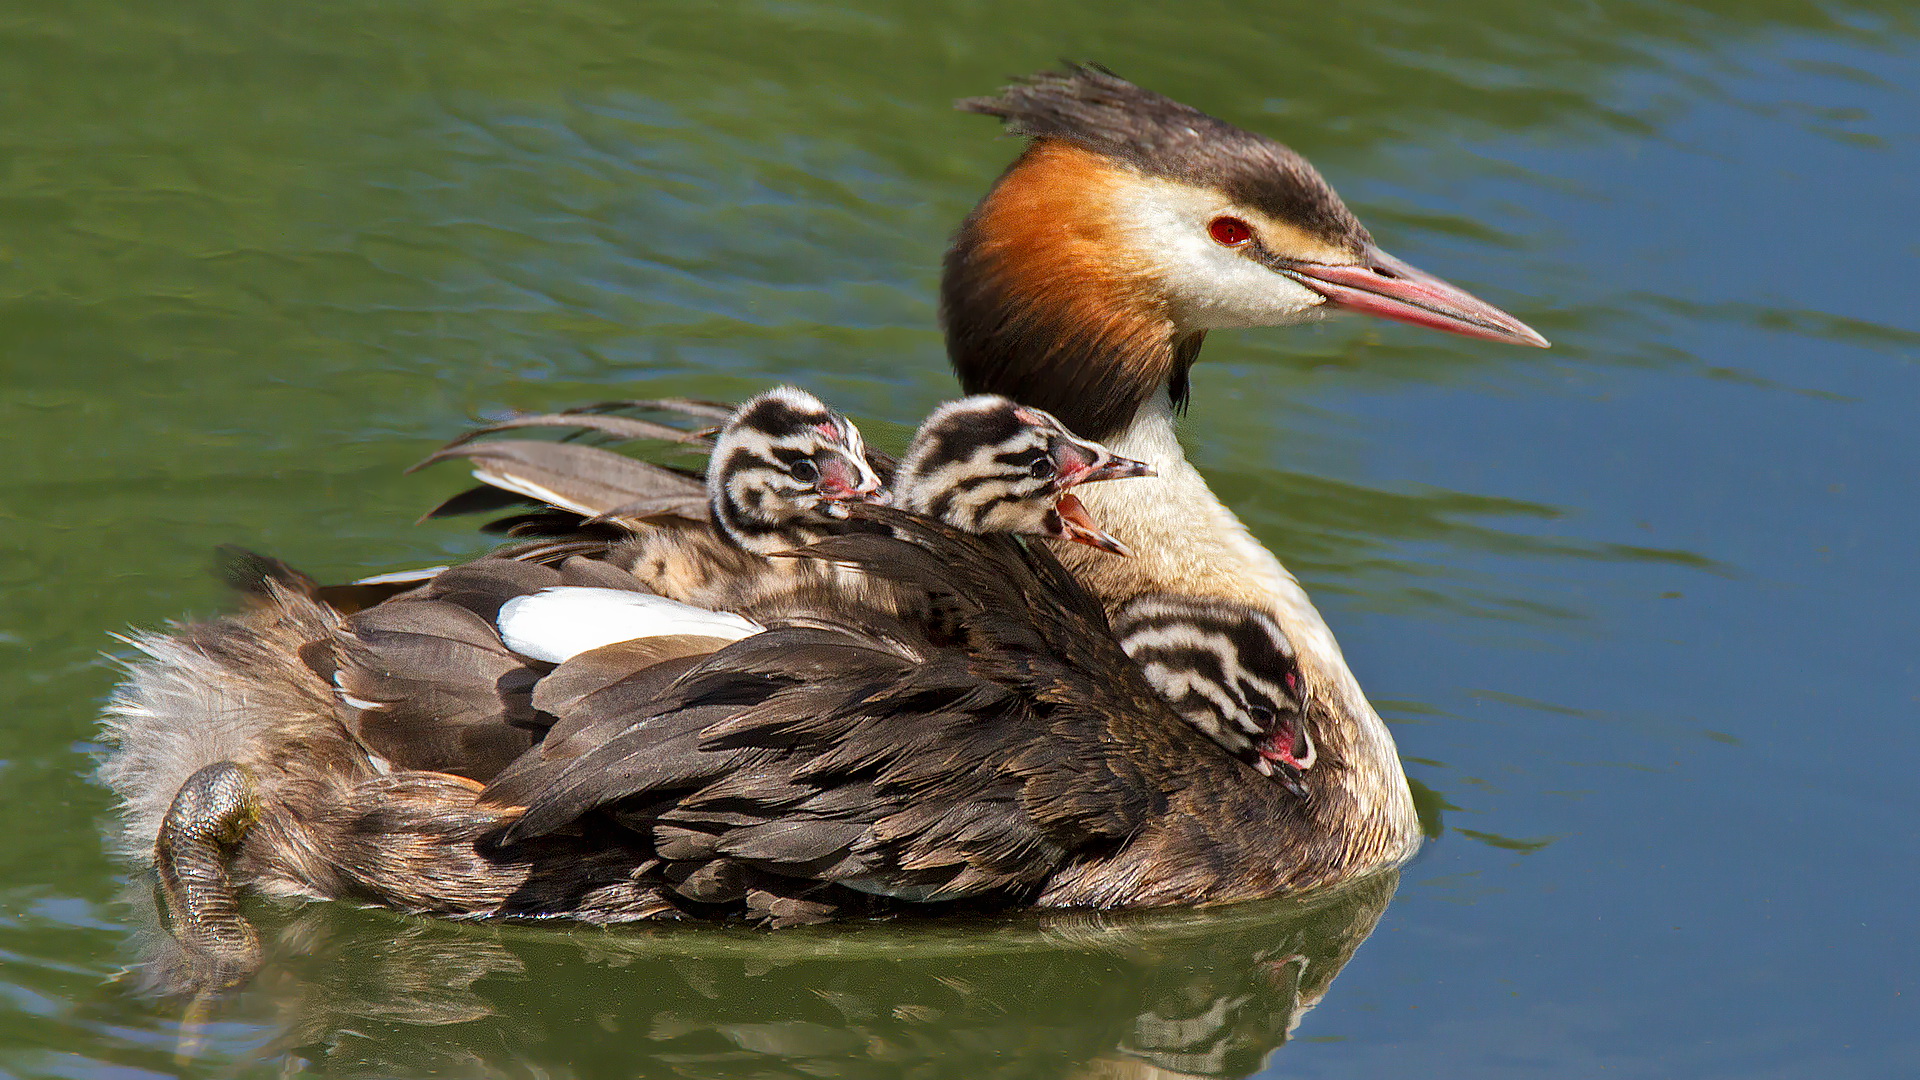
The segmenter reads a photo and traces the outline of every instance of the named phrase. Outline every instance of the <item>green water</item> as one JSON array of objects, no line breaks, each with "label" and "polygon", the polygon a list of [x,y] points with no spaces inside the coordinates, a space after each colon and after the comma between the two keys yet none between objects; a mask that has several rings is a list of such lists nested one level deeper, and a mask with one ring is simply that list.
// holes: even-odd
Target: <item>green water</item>
[{"label": "green water", "polygon": [[[293,4],[14,0],[0,18],[0,689],[0,1073],[10,1076],[945,1076],[1904,1077],[1920,1073],[1912,898],[1920,883],[1916,532],[1920,17],[1904,2],[1356,2],[672,4],[591,0]],[[1210,337],[1188,432],[1194,460],[1313,591],[1398,738],[1436,838],[1398,880],[1320,907],[784,933],[453,927],[334,907],[261,909],[276,960],[246,994],[201,1010],[140,992],[141,897],[99,842],[109,800],[85,780],[113,631],[219,607],[209,550],[234,541],[338,578],[478,551],[467,524],[411,524],[460,477],[400,472],[476,414],[628,396],[741,397],[777,378],[804,382],[880,430],[913,420],[951,390],[932,316],[943,238],[1016,147],[947,103],[1064,56],[1096,58],[1139,82],[1284,139],[1316,160],[1388,249],[1508,308],[1557,342],[1544,354],[1361,321]]]}]

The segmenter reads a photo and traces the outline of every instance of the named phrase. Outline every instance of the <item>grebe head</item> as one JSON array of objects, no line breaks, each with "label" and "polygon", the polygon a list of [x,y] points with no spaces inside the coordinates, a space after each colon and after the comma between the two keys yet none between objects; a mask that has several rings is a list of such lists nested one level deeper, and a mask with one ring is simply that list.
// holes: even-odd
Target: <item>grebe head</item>
[{"label": "grebe head", "polygon": [[1147,594],[1126,602],[1113,616],[1113,629],[1124,650],[1141,668],[1148,681],[1187,720],[1241,760],[1305,798],[1308,778],[1318,756],[1294,648],[1272,615],[1258,608],[1218,598]]},{"label": "grebe head", "polygon": [[1085,483],[1152,475],[1150,467],[1071,434],[1054,416],[996,395],[978,395],[943,404],[921,425],[895,476],[893,505],[940,519],[966,532],[1035,535],[1071,540],[1119,555],[1130,554],[1123,543],[1099,529],[1070,489]]},{"label": "grebe head", "polygon": [[851,422],[805,391],[783,385],[746,401],[731,415],[718,436],[709,460],[708,491],[713,520],[722,534],[744,549],[766,555],[793,549],[832,533],[846,519],[846,503],[879,499],[882,484],[866,460],[863,439]]},{"label": "grebe head", "polygon": [[968,390],[992,390],[1056,412],[1089,438],[1110,438],[1164,385],[1179,405],[1200,339],[1207,330],[1296,324],[1347,309],[1490,340],[1545,346],[1546,340],[1512,316],[1383,252],[1317,171],[1294,151],[1088,65],[1040,74],[993,97],[963,99],[959,108],[1002,118],[1011,132],[1033,140],[961,227],[947,256],[941,307],[954,364]]}]

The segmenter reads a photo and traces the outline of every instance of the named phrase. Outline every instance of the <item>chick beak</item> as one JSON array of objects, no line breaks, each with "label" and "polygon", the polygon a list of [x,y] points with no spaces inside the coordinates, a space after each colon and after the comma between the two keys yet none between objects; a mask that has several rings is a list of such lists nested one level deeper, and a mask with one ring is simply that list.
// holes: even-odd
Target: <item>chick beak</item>
[{"label": "chick beak", "polygon": [[1295,797],[1305,800],[1311,797],[1305,782],[1305,770],[1296,764],[1261,748],[1251,754],[1250,763],[1261,774],[1274,780]]},{"label": "chick beak", "polygon": [[1099,444],[1077,439],[1063,439],[1054,448],[1053,455],[1056,471],[1055,488],[1065,490],[1086,483],[1157,475],[1147,463],[1117,455]]},{"label": "chick beak", "polygon": [[1255,769],[1275,780],[1296,797],[1307,800],[1310,796],[1306,781],[1306,772],[1318,758],[1311,739],[1299,720],[1282,723],[1255,744],[1251,755]]},{"label": "chick beak", "polygon": [[1073,481],[1075,485],[1101,481],[1156,476],[1154,468],[1143,462],[1104,451],[1104,458]]},{"label": "chick beak", "polygon": [[835,453],[817,458],[818,478],[814,486],[824,500],[834,503],[841,503],[873,501],[880,489],[878,478],[869,470],[862,468],[848,457]]},{"label": "chick beak", "polygon": [[1080,500],[1072,493],[1062,493],[1056,502],[1055,509],[1061,528],[1058,536],[1063,539],[1081,543],[1112,554],[1124,557],[1132,556],[1131,549],[1121,541],[1099,529]]},{"label": "chick beak", "polygon": [[1471,337],[1543,348],[1550,346],[1548,340],[1516,318],[1461,289],[1412,266],[1369,244],[1355,265],[1322,264],[1281,258],[1274,260],[1271,267],[1326,297],[1326,305]]},{"label": "chick beak", "polygon": [[1305,783],[1303,770],[1291,764],[1262,756],[1256,763],[1256,769],[1279,783],[1284,789],[1297,798],[1305,800],[1310,799],[1310,792]]}]

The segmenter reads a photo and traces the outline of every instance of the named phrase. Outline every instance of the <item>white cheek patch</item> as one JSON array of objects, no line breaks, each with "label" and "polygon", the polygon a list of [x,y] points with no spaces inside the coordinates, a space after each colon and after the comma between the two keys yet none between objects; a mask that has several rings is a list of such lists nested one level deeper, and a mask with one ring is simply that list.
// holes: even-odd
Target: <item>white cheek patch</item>
[{"label": "white cheek patch", "polygon": [[1176,320],[1184,330],[1203,330],[1288,325],[1324,318],[1323,296],[1290,278],[1263,267],[1237,249],[1218,244],[1208,235],[1208,225],[1216,216],[1250,216],[1215,195],[1168,181],[1142,183],[1119,201],[1121,225],[1140,264],[1160,279],[1175,308]]},{"label": "white cheek patch", "polygon": [[735,640],[762,632],[765,627],[735,614],[704,609],[654,595],[614,589],[562,585],[515,598],[502,605],[497,625],[503,642],[515,652],[548,663],[562,663],[580,653],[614,643],[648,637],[685,634]]}]

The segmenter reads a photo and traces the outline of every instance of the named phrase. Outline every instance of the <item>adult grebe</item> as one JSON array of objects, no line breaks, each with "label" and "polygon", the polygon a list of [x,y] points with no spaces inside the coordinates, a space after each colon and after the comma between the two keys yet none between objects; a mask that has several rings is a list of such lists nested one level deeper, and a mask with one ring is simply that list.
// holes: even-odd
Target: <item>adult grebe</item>
[{"label": "adult grebe", "polygon": [[[940,303],[948,350],[962,385],[971,392],[997,393],[1051,412],[1073,430],[1149,464],[1157,475],[1130,485],[1093,487],[1084,504],[1134,557],[1062,546],[1058,556],[1102,599],[1128,653],[1191,720],[1258,769],[1313,786],[1320,827],[1354,867],[1390,864],[1412,854],[1420,833],[1389,731],[1355,681],[1334,637],[1296,580],[1215,496],[1186,459],[1174,429],[1191,389],[1191,373],[1207,331],[1268,325],[1291,325],[1355,311],[1484,339],[1544,347],[1547,341],[1514,317],[1385,253],[1309,163],[1283,146],[1089,66],[1040,75],[961,108],[1005,119],[1009,129],[1032,140],[961,225],[945,258]],[[494,455],[475,475],[515,491],[562,486],[580,468],[570,455],[549,461],[540,445],[515,462]],[[1234,677],[1190,682],[1191,661],[1224,663]]]},{"label": "adult grebe", "polygon": [[[996,117],[1031,142],[961,225],[946,256],[941,308],[950,359],[966,390],[1000,393],[1051,411],[1072,429],[1154,467],[1156,478],[1086,492],[1087,508],[1135,552],[1131,560],[1111,560],[1064,548],[1058,554],[1106,603],[1119,628],[1155,629],[1149,612],[1180,607],[1189,625],[1201,606],[1224,628],[1196,635],[1216,642],[1229,632],[1247,641],[1244,664],[1275,684],[1297,663],[1307,718],[1303,727],[1272,733],[1316,748],[1330,841],[1350,845],[1356,864],[1396,861],[1412,853],[1420,832],[1390,734],[1362,692],[1328,627],[1295,579],[1218,499],[1186,458],[1174,430],[1205,335],[1211,330],[1299,324],[1349,310],[1489,340],[1543,347],[1549,342],[1514,317],[1385,253],[1314,168],[1291,149],[1087,65],[1034,77],[995,96],[963,100],[959,108]],[[1259,624],[1267,618],[1285,641],[1278,647]]]},{"label": "adult grebe", "polygon": [[[825,541],[833,558],[927,591],[955,623],[952,640],[875,651],[871,626],[820,630],[867,636],[860,659],[819,679],[826,688],[847,671],[925,675],[928,655],[1000,657],[1008,677],[1069,720],[1024,734],[1095,759],[1000,753],[936,762],[1043,780],[1041,790],[962,785],[919,814],[927,827],[955,828],[1013,797],[1026,825],[1069,830],[1019,842],[1039,861],[983,868],[963,889],[936,884],[926,897],[990,893],[1007,902],[1114,905],[1213,902],[1334,883],[1403,861],[1419,841],[1410,798],[1389,737],[1301,588],[1218,501],[1184,458],[1172,430],[1205,331],[1300,322],[1342,307],[1502,341],[1546,344],[1514,319],[1381,253],[1316,173],[1289,150],[1088,67],[962,104],[1001,117],[1034,140],[963,225],[946,262],[941,305],[953,361],[969,391],[994,391],[1048,411],[1159,471],[1122,492],[1087,491],[1086,506],[1137,553],[1128,561],[1073,547],[1064,552],[1105,614],[1041,552],[990,546],[905,519],[883,521],[909,539],[867,534]],[[232,872],[263,889],[291,895],[358,898],[414,910],[466,915],[563,914],[613,920],[681,910],[637,886],[638,864],[657,855],[563,831],[499,849],[503,810],[476,802],[477,782],[442,771],[396,771],[352,736],[337,714],[340,693],[311,666],[314,642],[333,638],[338,613],[287,582],[266,582],[259,612],[141,639],[151,658],[134,666],[108,724],[116,749],[101,770],[127,802],[129,847],[160,841],[163,878],[172,865],[190,938],[201,923],[210,953],[238,947],[228,929]],[[591,497],[552,498],[581,460],[572,446],[519,459],[496,449],[481,478],[587,516],[641,505],[702,518],[707,502],[686,475],[658,473],[636,501],[595,473]],[[759,728],[805,776],[827,776],[804,755],[880,753],[901,764],[923,733],[906,724],[834,734],[832,718],[787,715],[810,733]],[[469,603],[497,600],[500,580],[475,564],[431,581],[419,598],[459,591]],[[1152,676],[1210,648],[1225,657],[1211,686]],[[518,562],[566,584],[605,584],[607,563],[573,558],[554,570]],[[929,881],[859,878],[851,887],[910,902]],[[677,761],[699,773],[724,759],[690,743]],[[899,826],[867,821],[873,845],[928,868],[885,839]],[[809,917],[810,907],[756,908],[751,887],[744,902],[770,919]],[[1126,664],[1105,622],[1109,613],[1144,670]],[[911,812],[897,791],[868,808]],[[1143,725],[1109,757],[1117,725]],[[768,857],[793,879],[795,848]],[[734,881],[695,883],[733,897]],[[760,888],[765,904],[796,899]],[[1255,768],[1240,772],[1221,745]],[[1089,861],[1082,842],[1108,853]]]}]

